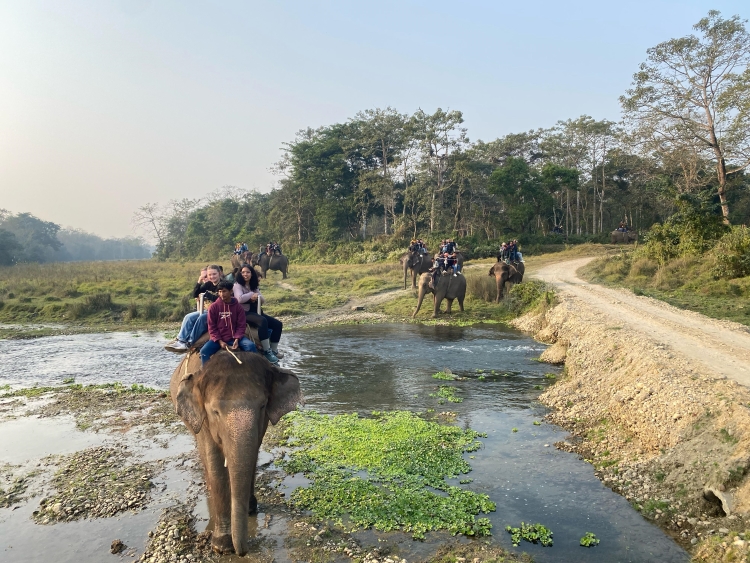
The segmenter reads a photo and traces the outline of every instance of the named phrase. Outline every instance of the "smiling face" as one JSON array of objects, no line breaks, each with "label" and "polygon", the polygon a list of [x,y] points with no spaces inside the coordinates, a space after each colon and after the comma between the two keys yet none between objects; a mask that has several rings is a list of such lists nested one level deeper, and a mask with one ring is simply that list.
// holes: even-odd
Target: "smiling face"
[{"label": "smiling face", "polygon": [[221,276],[219,271],[215,269],[210,268],[207,270],[207,274],[208,280],[212,282],[213,284],[217,284],[219,281]]},{"label": "smiling face", "polygon": [[242,276],[246,283],[250,281],[252,277],[252,273],[249,267],[243,267],[242,270]]}]

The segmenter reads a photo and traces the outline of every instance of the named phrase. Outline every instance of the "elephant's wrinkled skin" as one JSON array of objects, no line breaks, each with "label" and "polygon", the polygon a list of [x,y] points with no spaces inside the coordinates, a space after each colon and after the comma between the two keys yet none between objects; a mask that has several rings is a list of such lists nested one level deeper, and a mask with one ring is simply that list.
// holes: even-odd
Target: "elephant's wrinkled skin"
[{"label": "elephant's wrinkled skin", "polygon": [[499,261],[489,269],[489,275],[496,278],[497,292],[496,303],[503,299],[504,288],[506,283],[516,284],[522,282],[525,270],[525,266],[522,262],[507,264],[505,262]]},{"label": "elephant's wrinkled skin", "polygon": [[466,278],[461,274],[454,276],[450,270],[442,273],[437,279],[436,289],[432,289],[429,285],[432,273],[425,273],[420,276],[419,285],[418,302],[412,318],[416,317],[426,293],[434,293],[433,300],[434,309],[432,317],[435,318],[440,311],[440,307],[443,299],[447,299],[447,306],[446,313],[451,314],[452,304],[454,299],[458,300],[460,311],[464,311],[463,303],[466,291]]},{"label": "elephant's wrinkled skin", "polygon": [[416,277],[427,271],[432,265],[432,260],[428,254],[421,254],[418,252],[409,252],[400,258],[404,274],[404,289],[407,289],[407,279],[408,271],[411,270],[412,276],[412,289],[416,289]]},{"label": "elephant's wrinkled skin", "polygon": [[616,230],[611,233],[611,244],[625,244],[639,240],[636,231],[628,231],[624,232],[622,231]]},{"label": "elephant's wrinkled skin", "polygon": [[242,366],[226,351],[217,352],[201,370],[199,354],[192,354],[184,359],[172,375],[170,386],[171,397],[177,413],[195,435],[207,483],[210,518],[214,523],[212,547],[218,553],[234,552],[243,556],[248,550],[248,513],[257,509],[254,493],[256,467],[258,451],[269,422],[276,424],[282,416],[303,402],[298,379],[292,372],[275,367],[258,353],[235,351],[242,362]]},{"label": "elephant's wrinkled skin", "polygon": [[287,278],[289,260],[285,255],[275,254],[271,256],[264,254],[259,257],[255,255],[253,265],[258,265],[261,270],[261,277],[266,278],[268,270],[281,271],[283,279]]}]

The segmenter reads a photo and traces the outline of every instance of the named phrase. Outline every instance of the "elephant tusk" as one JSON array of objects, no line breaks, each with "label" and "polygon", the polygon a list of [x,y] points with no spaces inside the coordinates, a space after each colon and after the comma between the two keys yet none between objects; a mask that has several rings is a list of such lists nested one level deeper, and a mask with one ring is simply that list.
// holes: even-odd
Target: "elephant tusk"
[{"label": "elephant tusk", "polygon": [[228,462],[226,457],[225,459],[224,464],[225,469],[228,465]]}]

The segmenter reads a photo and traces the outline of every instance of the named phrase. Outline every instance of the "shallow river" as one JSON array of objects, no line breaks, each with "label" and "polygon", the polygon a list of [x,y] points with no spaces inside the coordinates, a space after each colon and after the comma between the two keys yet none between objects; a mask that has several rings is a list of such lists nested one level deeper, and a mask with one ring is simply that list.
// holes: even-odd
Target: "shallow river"
[{"label": "shallow river", "polygon": [[[552,444],[566,438],[565,430],[544,423],[536,426],[547,410],[534,399],[541,392],[534,387],[549,384],[543,375],[554,369],[534,361],[545,347],[519,333],[493,327],[472,328],[382,324],[328,327],[300,330],[284,336],[281,347],[287,354],[283,364],[299,373],[308,408],[328,413],[357,412],[362,414],[385,409],[450,410],[458,413],[458,423],[488,434],[483,446],[470,461],[472,483],[464,487],[487,494],[497,503],[497,511],[488,515],[492,523],[495,541],[513,550],[530,552],[537,562],[684,562],[690,557],[664,534],[634,511],[625,499],[609,491],[593,474],[593,467],[572,454],[556,450]],[[0,385],[58,384],[70,377],[81,383],[117,381],[166,387],[179,357],[163,351],[164,338],[158,334],[113,333],[40,338],[35,340],[0,341]],[[504,526],[518,526],[521,521],[542,523],[554,532],[554,547],[545,548],[524,542],[517,548],[512,548]],[[445,368],[470,379],[450,384],[460,388],[463,403],[440,405],[431,395],[443,381],[434,380],[430,375]],[[4,557],[13,552],[11,531],[19,532],[17,518],[0,508],[0,552]],[[401,545],[402,555],[411,561],[430,552],[430,534],[425,544]],[[577,545],[584,532],[594,532],[602,543],[588,550]],[[19,446],[0,442],[0,464],[11,460]],[[9,436],[1,427],[20,423],[12,421],[0,424],[0,436]],[[484,381],[478,378],[477,370],[483,370]],[[167,487],[175,477],[164,477]],[[35,560],[13,556],[11,560]]]}]

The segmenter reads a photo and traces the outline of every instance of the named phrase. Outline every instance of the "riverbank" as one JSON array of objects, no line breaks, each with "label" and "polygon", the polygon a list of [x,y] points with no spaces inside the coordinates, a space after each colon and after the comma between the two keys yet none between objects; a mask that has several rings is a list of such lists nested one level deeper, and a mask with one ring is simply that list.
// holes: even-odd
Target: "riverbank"
[{"label": "riverbank", "polygon": [[744,560],[748,553],[745,531],[750,523],[750,481],[746,478],[750,465],[750,390],[686,359],[662,343],[626,325],[583,300],[563,291],[556,293],[557,304],[545,311],[537,311],[512,322],[514,326],[534,335],[537,340],[553,345],[540,356],[542,361],[565,365],[563,376],[538,399],[555,410],[547,419],[571,431],[572,437],[555,445],[560,449],[576,452],[593,465],[597,475],[605,485],[624,496],[643,516],[658,525],[694,554],[694,561]]}]

